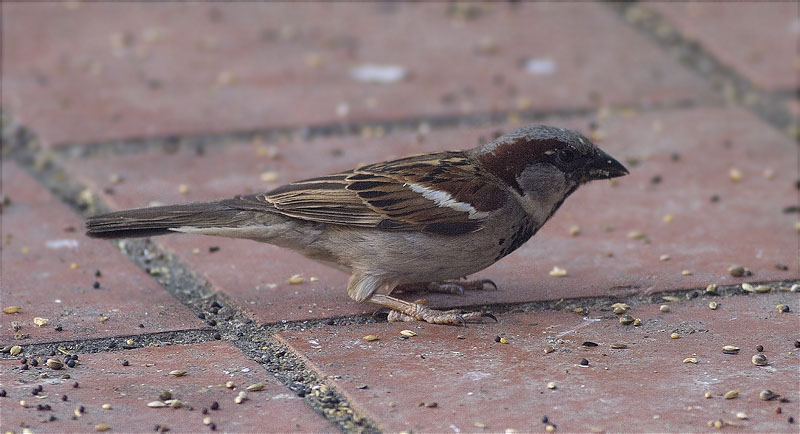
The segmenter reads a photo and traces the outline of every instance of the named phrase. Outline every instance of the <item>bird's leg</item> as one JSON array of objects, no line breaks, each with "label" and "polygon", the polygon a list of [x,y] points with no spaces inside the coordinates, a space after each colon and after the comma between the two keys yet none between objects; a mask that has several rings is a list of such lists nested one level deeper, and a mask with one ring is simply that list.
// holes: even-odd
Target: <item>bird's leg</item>
[{"label": "bird's leg", "polygon": [[430,308],[421,304],[401,300],[387,295],[379,294],[373,294],[366,300],[390,309],[388,321],[392,322],[399,321],[424,321],[433,324],[443,324],[464,325],[468,322],[481,322],[484,317],[491,318],[498,321],[491,313],[479,312],[473,312],[463,313],[458,310],[441,311]]},{"label": "bird's leg", "polygon": [[482,279],[478,280],[466,281],[455,280],[451,280],[440,282],[427,282],[404,284],[397,286],[394,290],[405,292],[415,292],[422,291],[436,293],[443,293],[448,294],[463,295],[466,290],[481,290],[488,289],[488,285],[496,290],[497,286],[494,282],[488,279]]}]

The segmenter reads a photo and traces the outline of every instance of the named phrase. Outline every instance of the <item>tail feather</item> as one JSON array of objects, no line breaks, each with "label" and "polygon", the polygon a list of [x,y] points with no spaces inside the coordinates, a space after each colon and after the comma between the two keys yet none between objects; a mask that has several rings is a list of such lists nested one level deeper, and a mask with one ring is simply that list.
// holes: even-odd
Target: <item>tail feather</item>
[{"label": "tail feather", "polygon": [[89,217],[86,222],[86,235],[90,237],[110,239],[115,238],[128,238],[145,237],[173,233],[173,229],[184,227],[210,228],[235,226],[237,222],[244,221],[249,213],[240,209],[236,209],[216,202],[152,207],[120,211]]}]

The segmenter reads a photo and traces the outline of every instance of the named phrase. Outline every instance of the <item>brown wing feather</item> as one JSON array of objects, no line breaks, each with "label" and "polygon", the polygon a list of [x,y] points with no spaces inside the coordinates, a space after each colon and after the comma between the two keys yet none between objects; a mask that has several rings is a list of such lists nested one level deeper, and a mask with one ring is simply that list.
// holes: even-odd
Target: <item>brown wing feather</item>
[{"label": "brown wing feather", "polygon": [[[242,196],[226,201],[226,205],[242,209],[266,209],[292,217],[315,222],[378,228],[389,230],[416,230],[447,235],[452,235],[480,230],[488,212],[501,208],[506,194],[492,177],[482,173],[462,152],[446,152],[412,157],[365,166],[351,171],[292,183],[263,194]],[[460,202],[460,206],[444,206],[429,197],[433,189],[448,192],[453,202]],[[422,189],[431,189],[427,197],[421,193]],[[472,211],[468,210],[466,204],[472,205]]]}]

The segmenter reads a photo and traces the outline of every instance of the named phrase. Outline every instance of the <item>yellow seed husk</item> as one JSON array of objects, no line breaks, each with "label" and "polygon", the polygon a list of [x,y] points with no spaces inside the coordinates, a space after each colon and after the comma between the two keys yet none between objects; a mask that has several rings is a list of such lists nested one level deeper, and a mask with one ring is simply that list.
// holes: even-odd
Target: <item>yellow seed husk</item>
[{"label": "yellow seed husk", "polygon": [[690,276],[694,273],[690,270],[682,270],[681,273],[684,276]]},{"label": "yellow seed husk", "polygon": [[742,412],[737,412],[736,414],[736,418],[744,420],[749,418],[748,417],[746,413]]},{"label": "yellow seed husk", "polygon": [[3,312],[7,314],[13,314],[19,312],[21,308],[20,306],[10,306],[3,308]]},{"label": "yellow seed husk", "polygon": [[640,326],[642,322],[640,318],[635,318],[632,324],[635,328],[636,327]]},{"label": "yellow seed husk", "polygon": [[734,389],[729,391],[724,394],[724,398],[727,399],[733,399],[739,396],[739,391],[738,389]]},{"label": "yellow seed husk", "polygon": [[718,303],[713,301],[710,301],[708,307],[712,310],[716,310],[718,307]]},{"label": "yellow seed husk", "polygon": [[152,401],[147,404],[148,407],[153,408],[162,408],[167,406],[168,405],[161,401]]},{"label": "yellow seed husk", "polygon": [[741,286],[744,291],[750,292],[754,292],[755,291],[754,286],[748,283],[742,283]]},{"label": "yellow seed husk", "polygon": [[183,376],[187,374],[187,372],[186,370],[178,369],[179,370],[174,370],[169,372],[169,374],[178,377]]},{"label": "yellow seed husk", "polygon": [[100,407],[106,410],[108,410],[112,409],[112,408],[111,404],[107,403],[105,403]]},{"label": "yellow seed husk", "polygon": [[643,232],[636,230],[632,231],[630,231],[627,235],[628,238],[633,239],[640,239],[645,238],[646,235]]},{"label": "yellow seed husk", "polygon": [[12,356],[14,356],[18,355],[22,351],[22,347],[17,345],[15,345],[11,347],[9,351]]},{"label": "yellow seed husk", "polygon": [[693,357],[688,357],[690,358],[685,358],[683,361],[683,363],[689,363],[696,364],[698,363],[698,359]]},{"label": "yellow seed husk", "polygon": [[717,285],[712,283],[713,284],[710,284],[706,287],[705,292],[710,293],[716,293],[717,289]]},{"label": "yellow seed husk", "polygon": [[556,383],[554,382],[548,382],[547,384],[547,388],[552,390],[557,388]]},{"label": "yellow seed husk", "polygon": [[552,270],[548,273],[552,276],[557,277],[564,277],[568,275],[567,270],[559,267],[558,266],[554,266]]},{"label": "yellow seed husk", "polygon": [[674,296],[662,296],[662,298],[664,301],[671,302],[678,302],[682,301],[682,299],[678,297]]},{"label": "yellow seed husk", "polygon": [[95,430],[100,432],[107,431],[111,429],[111,426],[106,424],[99,424],[95,425]]},{"label": "yellow seed husk", "polygon": [[47,359],[45,363],[50,368],[55,370],[59,370],[63,368],[64,364],[64,363],[59,360],[55,359]]},{"label": "yellow seed husk", "polygon": [[205,425],[210,425],[212,423],[212,419],[208,416],[204,418],[202,422]]},{"label": "yellow seed husk", "polygon": [[34,325],[38,327],[41,327],[48,324],[48,319],[40,317],[34,317],[33,320]]},{"label": "yellow seed husk", "polygon": [[548,345],[544,348],[544,352],[547,354],[551,353],[555,350],[554,347]]},{"label": "yellow seed husk", "polygon": [[362,339],[368,342],[379,340],[379,337],[376,335],[367,335],[362,338]]},{"label": "yellow seed husk", "polygon": [[403,330],[399,332],[402,336],[411,337],[418,335],[413,331],[411,330]]},{"label": "yellow seed husk", "polygon": [[723,350],[728,351],[739,351],[740,349],[740,348],[735,346],[729,345],[725,345],[724,347],[723,345]]},{"label": "yellow seed husk", "polygon": [[299,274],[294,274],[296,275],[292,275],[288,280],[288,284],[298,284],[303,283],[305,279]]},{"label": "yellow seed husk", "polygon": [[670,334],[670,338],[673,339],[679,339],[680,337],[681,336],[677,333],[674,332]]},{"label": "yellow seed husk", "polygon": [[235,383],[232,381],[227,381],[225,385],[226,388],[233,389],[235,387]]},{"label": "yellow seed husk", "polygon": [[508,343],[508,342],[505,337],[501,337],[500,342],[501,344],[505,344]]},{"label": "yellow seed husk", "polygon": [[755,287],[754,290],[757,293],[767,293],[771,291],[773,289],[772,288],[766,285],[759,285]]},{"label": "yellow seed husk", "polygon": [[246,387],[247,392],[248,391],[259,391],[265,388],[267,384],[266,382],[262,381],[250,385]]},{"label": "yellow seed husk", "polygon": [[708,392],[705,392],[704,397],[707,398],[707,399],[712,397],[712,393],[710,391],[706,391]]}]

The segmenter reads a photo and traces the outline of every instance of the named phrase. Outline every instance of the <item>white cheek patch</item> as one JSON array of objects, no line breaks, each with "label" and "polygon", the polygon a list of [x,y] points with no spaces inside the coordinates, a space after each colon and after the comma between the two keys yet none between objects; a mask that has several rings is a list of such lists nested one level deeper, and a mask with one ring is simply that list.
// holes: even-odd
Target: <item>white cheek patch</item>
[{"label": "white cheek patch", "polygon": [[479,212],[474,207],[469,204],[455,200],[449,193],[443,191],[435,190],[416,184],[406,184],[413,191],[422,195],[423,197],[432,201],[437,205],[441,207],[446,207],[461,212],[465,212],[469,214],[469,219],[480,219],[488,217],[488,212]]}]

